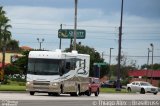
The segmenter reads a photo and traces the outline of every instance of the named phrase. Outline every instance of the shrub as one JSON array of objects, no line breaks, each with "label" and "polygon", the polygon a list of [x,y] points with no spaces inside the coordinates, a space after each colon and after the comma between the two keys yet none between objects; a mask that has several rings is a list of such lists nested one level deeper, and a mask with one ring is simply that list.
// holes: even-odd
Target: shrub
[{"label": "shrub", "polygon": [[26,80],[21,78],[11,78],[12,81],[22,82],[26,82]]},{"label": "shrub", "polygon": [[3,85],[4,84],[9,84],[8,79],[9,79],[7,75],[4,75]]},{"label": "shrub", "polygon": [[129,78],[127,78],[121,81],[122,86],[123,85],[127,85],[129,82]]}]

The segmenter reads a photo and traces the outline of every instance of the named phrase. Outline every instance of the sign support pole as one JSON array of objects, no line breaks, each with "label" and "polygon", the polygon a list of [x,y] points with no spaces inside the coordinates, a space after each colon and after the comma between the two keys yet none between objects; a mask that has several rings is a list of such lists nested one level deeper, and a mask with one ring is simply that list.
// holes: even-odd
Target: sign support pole
[{"label": "sign support pole", "polygon": [[76,50],[76,40],[77,32],[76,34],[77,26],[77,6],[78,0],[75,0],[75,14],[74,27],[74,45],[73,50]]},{"label": "sign support pole", "polygon": [[73,39],[71,37],[70,42],[70,53],[72,50],[72,43]]},{"label": "sign support pole", "polygon": [[[63,38],[60,38],[59,50],[60,48],[61,50],[61,39]],[[62,31],[62,24],[60,24],[60,28]]]}]

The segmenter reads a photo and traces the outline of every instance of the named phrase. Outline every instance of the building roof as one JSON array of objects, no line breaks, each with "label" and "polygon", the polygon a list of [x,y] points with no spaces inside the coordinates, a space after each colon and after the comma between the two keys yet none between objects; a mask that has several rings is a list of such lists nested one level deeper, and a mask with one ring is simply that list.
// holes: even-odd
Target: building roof
[{"label": "building roof", "polygon": [[131,76],[137,77],[141,76],[154,77],[160,77],[160,70],[132,70],[128,72],[128,75]]},{"label": "building roof", "polygon": [[19,47],[23,50],[27,50],[25,51],[29,50],[33,50],[33,48],[26,46],[23,46]]}]

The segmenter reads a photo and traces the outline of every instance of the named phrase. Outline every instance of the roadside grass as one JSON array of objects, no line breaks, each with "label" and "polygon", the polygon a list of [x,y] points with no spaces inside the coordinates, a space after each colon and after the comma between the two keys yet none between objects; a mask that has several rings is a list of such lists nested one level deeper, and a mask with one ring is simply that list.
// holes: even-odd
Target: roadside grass
[{"label": "roadside grass", "polygon": [[[105,93],[130,93],[125,89],[121,89],[121,91],[116,91],[115,88],[100,88],[100,92]],[[133,93],[135,92],[130,92]]]},{"label": "roadside grass", "polygon": [[26,89],[25,82],[20,82],[8,80],[8,83],[6,84],[1,84],[0,87],[0,91],[25,91]]},{"label": "roadside grass", "polygon": [[0,91],[25,91],[26,89],[26,87],[25,86],[13,85],[0,85]]},{"label": "roadside grass", "polygon": [[21,86],[25,86],[27,84],[24,82],[20,81],[16,81],[8,80],[8,84],[6,85],[14,85]]}]

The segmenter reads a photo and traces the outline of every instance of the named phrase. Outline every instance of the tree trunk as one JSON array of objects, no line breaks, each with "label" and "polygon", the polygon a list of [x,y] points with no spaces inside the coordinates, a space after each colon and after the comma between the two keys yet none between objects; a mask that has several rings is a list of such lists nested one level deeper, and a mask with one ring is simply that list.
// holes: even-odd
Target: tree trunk
[{"label": "tree trunk", "polygon": [[2,69],[4,72],[5,64],[5,58],[6,46],[3,46],[2,49]]}]

